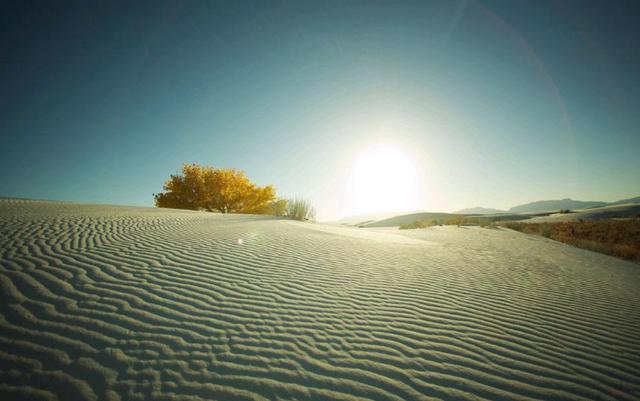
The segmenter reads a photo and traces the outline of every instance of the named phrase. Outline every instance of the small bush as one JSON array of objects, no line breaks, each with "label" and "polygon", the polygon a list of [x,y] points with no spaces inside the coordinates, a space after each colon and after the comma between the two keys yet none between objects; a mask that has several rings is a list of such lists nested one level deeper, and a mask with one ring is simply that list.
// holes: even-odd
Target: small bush
[{"label": "small bush", "polygon": [[287,201],[286,212],[286,216],[292,219],[297,220],[303,221],[308,220],[313,220],[315,217],[315,212],[310,202],[304,199],[296,198]]},{"label": "small bush", "polygon": [[574,213],[569,209],[561,209],[559,212],[559,213],[564,214]]}]

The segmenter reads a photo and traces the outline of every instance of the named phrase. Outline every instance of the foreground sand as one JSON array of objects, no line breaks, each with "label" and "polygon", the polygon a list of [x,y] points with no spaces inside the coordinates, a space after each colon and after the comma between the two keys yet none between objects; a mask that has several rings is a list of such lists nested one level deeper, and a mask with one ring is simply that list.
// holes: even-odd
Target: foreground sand
[{"label": "foreground sand", "polygon": [[421,230],[362,230],[235,215],[225,216],[193,212],[11,200],[0,200],[0,399],[121,400],[147,399],[192,400],[640,400],[640,266],[509,230],[444,227]]}]

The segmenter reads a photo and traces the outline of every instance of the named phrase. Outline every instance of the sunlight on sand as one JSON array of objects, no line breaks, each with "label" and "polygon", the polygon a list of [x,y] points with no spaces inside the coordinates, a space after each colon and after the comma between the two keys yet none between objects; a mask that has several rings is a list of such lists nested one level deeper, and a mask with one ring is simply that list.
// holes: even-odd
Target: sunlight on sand
[{"label": "sunlight on sand", "polygon": [[242,215],[31,201],[1,201],[0,224],[8,234],[1,237],[0,292],[0,367],[0,382],[9,393],[23,398],[90,400],[104,399],[259,400],[287,399],[340,400],[637,400],[640,345],[638,298],[640,272],[637,265],[547,240],[500,229],[437,227],[427,230],[356,229]]},{"label": "sunlight on sand", "polygon": [[640,272],[635,264],[547,240],[501,229],[437,227],[426,230],[359,229],[297,222],[247,215],[206,213],[175,210],[14,200],[0,202],[0,225],[8,235],[0,236],[0,394],[2,399],[87,400],[172,399],[190,401],[217,400],[470,400],[573,400],[637,400],[639,395],[640,313],[637,307]]}]

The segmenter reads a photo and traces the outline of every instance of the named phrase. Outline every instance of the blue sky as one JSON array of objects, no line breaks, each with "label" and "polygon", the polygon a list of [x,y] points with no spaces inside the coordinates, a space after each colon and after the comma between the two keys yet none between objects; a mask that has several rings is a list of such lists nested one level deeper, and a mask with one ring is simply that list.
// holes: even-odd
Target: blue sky
[{"label": "blue sky", "polygon": [[11,2],[0,5],[0,195],[21,197],[135,205],[153,205],[152,193],[161,191],[163,181],[186,161],[242,169],[258,184],[273,184],[280,195],[310,197],[322,219],[338,218],[343,210],[346,182],[358,151],[382,142],[404,150],[414,160],[426,193],[421,209],[445,211],[474,206],[504,208],[533,200],[569,197],[588,200],[613,200],[640,195],[640,54],[633,38],[640,37],[635,2],[422,1],[418,2],[337,1],[276,1],[272,2],[105,2],[99,6],[88,2],[28,4]]}]

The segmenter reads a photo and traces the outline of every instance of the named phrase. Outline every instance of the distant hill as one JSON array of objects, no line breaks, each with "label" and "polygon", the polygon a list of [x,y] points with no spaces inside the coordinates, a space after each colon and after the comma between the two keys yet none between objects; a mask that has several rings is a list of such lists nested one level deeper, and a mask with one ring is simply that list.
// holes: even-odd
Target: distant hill
[{"label": "distant hill", "polygon": [[608,202],[596,201],[580,201],[567,198],[560,200],[548,200],[538,201],[516,206],[509,209],[509,212],[514,213],[524,213],[541,212],[568,209],[580,209],[585,208],[600,207],[608,205]]},{"label": "distant hill", "polygon": [[454,212],[452,213],[459,214],[472,214],[476,215],[493,214],[507,213],[506,211],[497,209],[480,207],[474,207],[472,208],[468,208],[460,210]]},{"label": "distant hill", "polygon": [[[463,215],[502,215],[498,216],[500,220],[519,219],[524,218],[519,214],[531,214],[545,212],[556,212],[563,209],[573,210],[578,209],[598,208],[608,206],[613,206],[627,204],[640,204],[640,197],[634,197],[613,202],[593,201],[585,201],[573,200],[568,198],[560,200],[548,200],[538,201],[512,207],[507,211],[497,209],[480,207],[467,208],[455,212],[449,213],[417,212],[399,215],[391,213],[381,213],[347,217],[331,223],[336,224],[341,224],[356,225],[362,227],[391,227],[411,223],[417,221],[431,220],[435,219],[439,220],[451,218]],[[634,211],[636,209],[628,209]]]},{"label": "distant hill", "polygon": [[448,213],[439,213],[424,212],[420,213],[415,213],[404,215],[396,216],[389,218],[372,222],[366,224],[362,224],[361,227],[392,227],[410,223],[417,221],[430,220],[437,219],[437,220],[450,218],[459,216],[458,214]]},{"label": "distant hill", "polygon": [[640,197],[633,197],[635,198],[630,198],[621,200],[614,202],[609,203],[609,205],[631,204],[640,203]]}]

